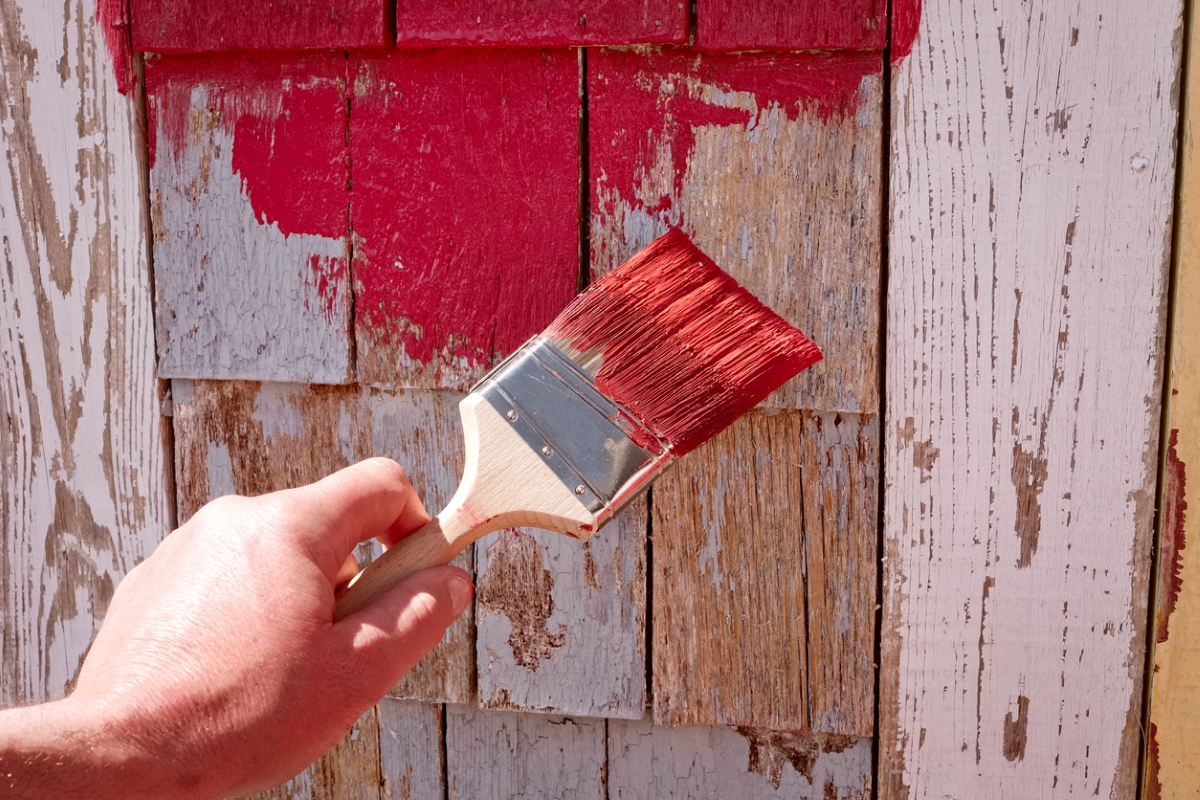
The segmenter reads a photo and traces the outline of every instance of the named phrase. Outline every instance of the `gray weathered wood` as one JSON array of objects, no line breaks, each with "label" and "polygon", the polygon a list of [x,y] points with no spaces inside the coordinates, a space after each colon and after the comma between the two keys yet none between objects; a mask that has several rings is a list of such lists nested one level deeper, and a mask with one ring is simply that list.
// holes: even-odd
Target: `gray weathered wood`
[{"label": "gray weathered wood", "polygon": [[648,720],[635,721],[614,720],[608,724],[608,797],[617,800],[687,800],[706,797],[747,800],[806,799],[819,800],[866,800],[871,796],[872,758],[871,739],[810,732],[771,732],[715,726],[655,726]]},{"label": "gray weathered wood", "polygon": [[[446,391],[391,392],[355,387],[329,387],[268,383],[177,380],[172,382],[180,516],[184,520],[210,499],[228,493],[252,495],[307,484],[361,459],[377,455],[395,458],[404,468],[432,514],[453,494],[463,463],[463,440],[456,404],[462,395]],[[471,702],[474,698],[473,612],[469,610],[449,628],[442,642],[392,689],[395,696],[435,701]],[[360,545],[358,556],[362,564],[378,553],[378,543]],[[452,563],[471,570],[471,554],[468,549]]]},{"label": "gray weathered wood", "polygon": [[[310,128],[325,127],[345,139],[344,60],[330,55],[317,66],[313,58],[270,75],[235,61],[226,69],[207,68],[195,59],[167,58],[148,66],[149,98],[156,143],[151,176],[154,266],[156,283],[159,372],[164,377],[345,383],[352,378],[350,318],[351,300],[347,222],[333,235],[293,229],[303,221],[274,220],[251,199],[282,192],[298,181],[339,183],[342,209],[349,209],[346,165],[310,164],[298,142],[281,142],[273,158],[295,162],[253,183],[235,168],[236,128],[280,128],[293,113]],[[340,192],[326,188],[309,197],[292,190],[300,203],[317,207]]]},{"label": "gray weathered wood", "polygon": [[380,770],[382,777],[381,800],[417,800],[443,798],[445,782],[442,754],[443,726],[443,705],[399,700],[385,696],[377,706],[380,722]]},{"label": "gray weathered wood", "polygon": [[465,706],[449,705],[447,709],[446,729],[447,779],[450,799],[475,800],[548,800],[568,797],[578,800],[602,800],[605,796],[605,721],[546,715],[487,711]]},{"label": "gray weathered wood", "polygon": [[93,2],[38,3],[19,0],[0,4],[0,136],[3,164],[0,175],[0,481],[0,706],[60,698],[69,689],[118,582],[170,531],[172,511],[154,368],[152,309],[136,107],[132,96],[121,95]]},{"label": "gray weathered wood", "polygon": [[475,545],[478,582],[476,651],[481,703],[489,708],[637,719],[644,715],[646,705],[645,622],[645,538],[647,519],[645,500],[638,500],[587,542],[540,530],[503,531],[487,536]]},{"label": "gray weathered wood", "polygon": [[1174,177],[1182,2],[926,2],[913,55],[894,70],[888,301],[884,614],[882,628],[879,783],[883,798],[1135,796],[1140,747],[1150,551],[1162,384],[1164,305]]}]

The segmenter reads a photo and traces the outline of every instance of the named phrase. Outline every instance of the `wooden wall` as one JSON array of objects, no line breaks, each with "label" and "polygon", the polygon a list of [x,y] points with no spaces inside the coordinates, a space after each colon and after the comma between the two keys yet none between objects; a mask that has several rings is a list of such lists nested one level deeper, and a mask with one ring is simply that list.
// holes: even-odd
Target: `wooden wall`
[{"label": "wooden wall", "polygon": [[[581,287],[671,226],[680,226],[741,282],[818,341],[827,358],[680,465],[587,545],[533,529],[497,532],[458,558],[477,579],[477,601],[427,658],[311,769],[261,797],[1011,797],[1077,795],[1134,798],[1140,773],[1161,796],[1191,796],[1199,785],[1186,760],[1192,690],[1183,474],[1192,430],[1187,362],[1190,140],[1186,138],[1173,332],[1167,326],[1183,36],[1180,0],[1063,4],[873,2],[741,5],[720,0],[528,4],[334,0],[326,6],[88,1],[52,8],[21,0],[0,8],[0,231],[3,235],[0,428],[0,705],[35,702],[67,692],[116,583],[168,531],[213,497],[301,485],[371,454],[397,458],[433,510],[452,494],[463,461],[456,403],[486,369],[547,323]],[[1169,448],[1159,441],[1168,334],[1175,343]],[[1155,755],[1141,772],[1146,691],[1154,691]],[[1153,549],[1158,492],[1164,540]]]}]

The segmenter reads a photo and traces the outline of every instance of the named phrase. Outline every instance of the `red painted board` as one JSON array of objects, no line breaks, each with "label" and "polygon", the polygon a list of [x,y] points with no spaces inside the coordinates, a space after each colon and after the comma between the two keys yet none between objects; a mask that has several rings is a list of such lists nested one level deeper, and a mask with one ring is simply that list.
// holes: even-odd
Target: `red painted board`
[{"label": "red painted board", "polygon": [[397,5],[397,44],[402,47],[491,45],[496,46],[546,46],[655,44],[684,43],[688,36],[687,0],[488,0],[418,0],[409,3],[402,0]]},{"label": "red painted board", "polygon": [[208,0],[199,4],[182,0],[130,0],[133,46],[136,51],[163,53],[200,53],[218,51],[270,51],[353,48],[382,48],[390,46],[392,38],[391,14],[392,0]]},{"label": "red painted board", "polygon": [[360,382],[377,385],[467,389],[498,358],[514,351],[528,336],[541,331],[574,296],[579,268],[579,65],[573,50],[490,49],[401,51],[378,57],[352,57],[354,96],[350,121],[357,369]]},{"label": "red painted board", "polygon": [[696,48],[709,51],[773,50],[793,51],[825,49],[882,50],[886,44],[887,2],[883,0],[761,0],[750,4],[735,0],[696,0]]}]

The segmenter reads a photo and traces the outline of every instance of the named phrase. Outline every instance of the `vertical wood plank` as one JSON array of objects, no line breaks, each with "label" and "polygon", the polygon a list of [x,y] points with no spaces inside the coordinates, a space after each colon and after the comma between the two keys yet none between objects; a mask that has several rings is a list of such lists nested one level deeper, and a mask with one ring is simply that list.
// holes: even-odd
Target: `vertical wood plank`
[{"label": "vertical wood plank", "polygon": [[425,0],[397,4],[397,46],[404,47],[491,46],[525,47],[529,46],[620,45],[683,43],[688,37],[688,7],[682,0],[610,0],[598,3],[589,0],[528,2],[484,0]]},{"label": "vertical wood plank", "polygon": [[588,57],[589,139],[591,186],[591,266],[599,274],[614,268],[672,225],[680,227],[741,284],[816,341],[826,358],[767,399],[766,405],[873,413],[878,409],[881,122],[880,54],[700,54],[686,49],[645,52],[593,50]]},{"label": "vertical wood plank", "polygon": [[4,162],[0,182],[0,494],[0,707],[61,697],[71,685],[118,582],[165,537],[172,524],[154,364],[151,294],[135,103],[116,74],[105,45],[106,34],[119,44],[124,33],[96,22],[94,2],[37,3],[21,0],[0,5],[0,135]]},{"label": "vertical wood plank", "polygon": [[871,796],[872,762],[871,739],[810,732],[771,732],[715,726],[655,726],[648,720],[631,721],[615,720],[608,724],[608,797],[618,800],[687,800],[700,797],[739,798],[743,800],[866,800]]},{"label": "vertical wood plank", "polygon": [[352,377],[348,253],[349,174],[346,161],[346,61],[339,55],[298,57],[151,58],[146,69],[151,143],[151,190],[160,374],[167,377],[345,383]]},{"label": "vertical wood plank", "polygon": [[723,724],[775,730],[817,729],[870,736],[873,731],[873,647],[875,580],[873,561],[877,512],[874,472],[877,427],[873,419],[792,411],[766,412],[755,410],[677,466],[655,485],[653,508],[653,646],[654,720],[661,724]]},{"label": "vertical wood plank", "polygon": [[377,706],[380,722],[380,766],[383,779],[382,800],[419,800],[445,797],[445,775],[442,754],[443,726],[443,709],[442,705],[405,701],[384,697]]},{"label": "vertical wood plank", "polygon": [[894,70],[888,304],[885,529],[886,559],[880,712],[879,779],[882,798],[964,796],[1133,797],[1136,793],[1163,344],[1164,296],[1174,165],[1180,2],[1026,3],[1006,0],[995,3],[926,2],[913,54]]},{"label": "vertical wood plank", "polygon": [[481,704],[489,708],[602,717],[640,719],[646,709],[645,590],[647,505],[640,498],[587,542],[540,530],[501,531],[483,538],[475,547],[478,577],[476,650]]},{"label": "vertical wood plank", "polygon": [[1185,103],[1181,114],[1183,129],[1178,202],[1173,324],[1170,336],[1169,391],[1166,405],[1168,440],[1163,456],[1154,634],[1149,643],[1154,649],[1148,735],[1149,749],[1143,791],[1148,800],[1182,800],[1200,795],[1200,764],[1194,757],[1195,742],[1200,741],[1200,719],[1192,712],[1200,698],[1200,575],[1196,552],[1200,541],[1196,519],[1200,508],[1194,471],[1190,487],[1187,480],[1188,465],[1200,464],[1200,323],[1200,154],[1196,146],[1196,126],[1200,119],[1200,60],[1195,52],[1200,25],[1194,6],[1188,12],[1190,52],[1187,56]]},{"label": "vertical wood plank", "polygon": [[579,800],[604,800],[605,754],[605,721],[558,716],[487,711],[465,706],[447,706],[446,733],[448,798],[468,800],[534,800],[570,797]]},{"label": "vertical wood plank", "polygon": [[[403,466],[432,514],[453,494],[463,464],[463,441],[456,405],[461,396],[450,392],[394,393],[350,387],[325,387],[290,384],[175,380],[173,390],[180,518],[186,519],[208,500],[226,493],[253,495],[307,484],[359,460],[376,455],[392,457]],[[393,688],[393,695],[433,701],[470,702],[474,697],[473,612],[469,610],[447,630],[442,642]],[[360,546],[358,556],[361,564],[379,553],[377,544]],[[469,550],[452,562],[470,571],[472,563]]]},{"label": "vertical wood plank", "polygon": [[341,741],[306,770],[284,784],[265,791],[244,796],[243,800],[383,800],[380,766],[380,718],[375,706],[365,712]]},{"label": "vertical wood plank", "polygon": [[385,57],[353,57],[354,91],[349,138],[353,167],[352,220],[354,235],[355,325],[359,381],[373,386],[469,389],[497,359],[514,351],[530,336],[541,331],[574,296],[578,278],[579,74],[576,52],[568,50],[481,49],[466,51],[395,52]]}]

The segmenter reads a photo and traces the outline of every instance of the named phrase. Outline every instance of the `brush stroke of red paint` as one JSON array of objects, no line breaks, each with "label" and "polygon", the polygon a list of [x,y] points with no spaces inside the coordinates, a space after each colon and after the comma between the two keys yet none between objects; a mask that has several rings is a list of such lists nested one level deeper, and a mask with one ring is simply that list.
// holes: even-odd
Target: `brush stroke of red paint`
[{"label": "brush stroke of red paint", "polygon": [[921,0],[892,0],[892,23],[890,60],[893,65],[897,64],[909,55],[918,33],[922,6]]},{"label": "brush stroke of red paint", "polygon": [[[672,193],[645,199],[645,209],[672,225],[688,227],[671,205],[680,195],[697,128],[705,126],[756,125],[764,112],[774,108],[792,120],[807,110],[827,119],[855,114],[859,104],[858,91],[864,77],[882,73],[882,56],[877,52],[862,53],[746,54],[701,54],[687,49],[665,48],[652,54],[601,50],[589,57],[589,110],[591,171],[593,175],[593,211],[602,218],[616,212],[597,192],[606,187],[631,203],[664,147],[669,149],[672,166]],[[746,98],[752,98],[758,117],[745,107]]]},{"label": "brush stroke of red paint", "polygon": [[1171,429],[1164,475],[1162,538],[1158,562],[1159,566],[1158,584],[1159,600],[1158,621],[1156,639],[1159,644],[1167,642],[1169,620],[1178,600],[1182,585],[1182,553],[1185,545],[1186,485],[1186,466],[1177,456],[1178,429]]},{"label": "brush stroke of red paint", "polygon": [[136,76],[130,39],[128,10],[124,0],[97,0],[96,15],[96,22],[102,33],[113,67],[119,93],[125,96],[136,83]]},{"label": "brush stroke of red paint", "polygon": [[886,0],[810,0],[804,3],[793,0],[760,0],[751,4],[740,0],[696,0],[696,47],[708,51],[767,50],[882,50],[886,43]]}]

